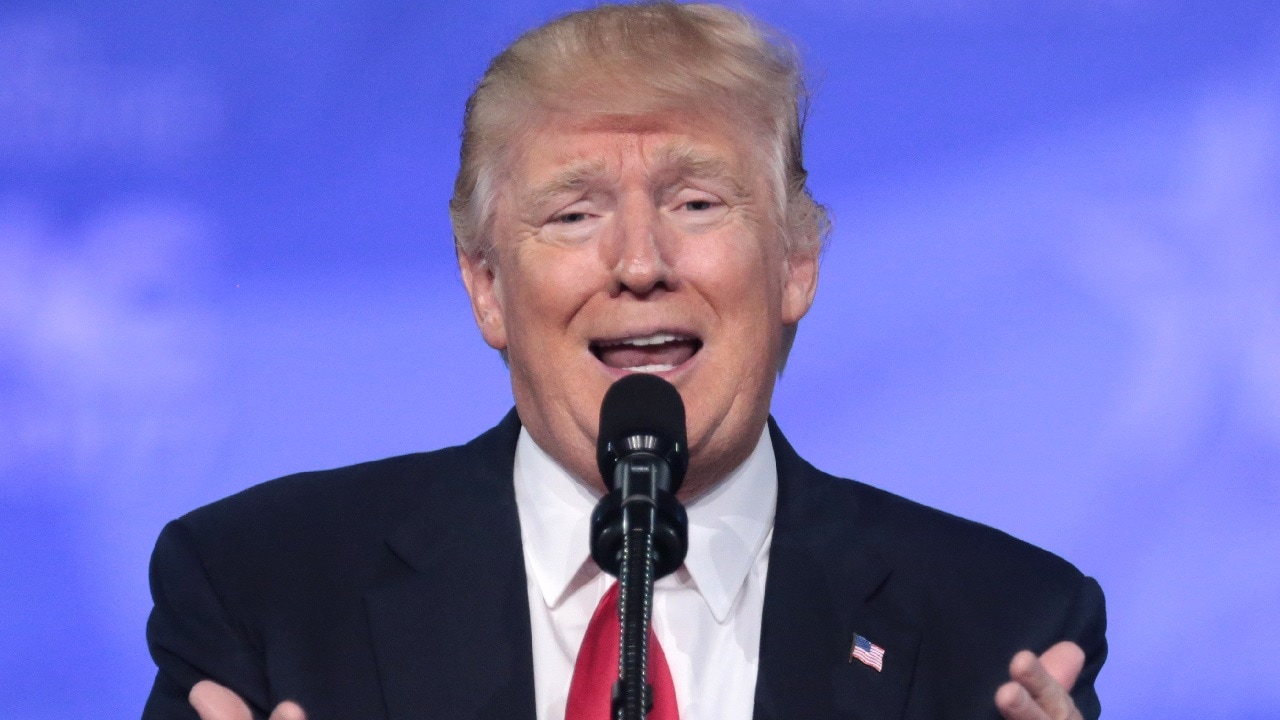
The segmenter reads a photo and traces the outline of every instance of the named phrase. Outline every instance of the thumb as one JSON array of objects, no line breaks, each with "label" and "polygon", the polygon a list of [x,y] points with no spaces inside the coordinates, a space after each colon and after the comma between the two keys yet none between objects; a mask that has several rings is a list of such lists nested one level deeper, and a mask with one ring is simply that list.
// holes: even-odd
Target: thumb
[{"label": "thumb", "polygon": [[291,701],[286,701],[279,704],[273,711],[269,720],[306,720],[306,715],[299,705]]},{"label": "thumb", "polygon": [[201,720],[252,720],[252,715],[248,707],[238,695],[229,689],[210,680],[202,680],[193,687],[188,696],[189,702],[196,711]]},{"label": "thumb", "polygon": [[1072,689],[1083,667],[1085,659],[1084,651],[1075,643],[1068,641],[1062,641],[1049,648],[1039,658],[1041,663],[1049,674],[1068,692]]}]

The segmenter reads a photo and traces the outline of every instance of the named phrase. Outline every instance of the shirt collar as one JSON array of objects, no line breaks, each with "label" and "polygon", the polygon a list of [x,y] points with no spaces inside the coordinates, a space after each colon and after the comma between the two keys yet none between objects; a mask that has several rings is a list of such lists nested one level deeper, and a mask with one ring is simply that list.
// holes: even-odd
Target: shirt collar
[{"label": "shirt collar", "polygon": [[[686,506],[689,519],[689,550],[683,567],[718,622],[725,622],[773,527],[777,493],[777,469],[772,445],[766,426],[749,458],[715,487]],[[575,478],[536,443],[523,427],[516,448],[513,476],[525,555],[546,605],[552,609],[599,572],[588,555],[589,517],[600,495],[599,490]]]}]

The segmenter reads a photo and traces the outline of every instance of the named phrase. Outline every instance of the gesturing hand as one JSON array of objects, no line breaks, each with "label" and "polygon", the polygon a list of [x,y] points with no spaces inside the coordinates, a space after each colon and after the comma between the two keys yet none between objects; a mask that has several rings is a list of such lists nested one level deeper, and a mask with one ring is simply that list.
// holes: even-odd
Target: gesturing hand
[{"label": "gesturing hand", "polygon": [[1081,715],[1069,693],[1084,666],[1085,654],[1075,643],[1064,641],[1053,646],[1037,658],[1032,652],[1024,650],[1016,654],[1011,661],[1009,669],[1011,680],[1000,687],[995,696],[995,702],[1002,716],[1007,720],[1081,720]]},{"label": "gesturing hand", "polygon": [[[252,714],[247,704],[233,691],[210,680],[202,680],[193,687],[188,697],[189,702],[202,720],[252,720]],[[291,701],[286,701],[279,704],[272,713],[269,720],[306,720],[305,714],[299,705]]]}]

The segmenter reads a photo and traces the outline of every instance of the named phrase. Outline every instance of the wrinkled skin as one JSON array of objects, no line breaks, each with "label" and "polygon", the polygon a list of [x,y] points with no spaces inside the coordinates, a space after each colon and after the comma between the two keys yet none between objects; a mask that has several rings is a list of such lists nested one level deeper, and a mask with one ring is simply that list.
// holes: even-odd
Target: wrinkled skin
[{"label": "wrinkled skin", "polygon": [[524,138],[499,197],[492,235],[495,246],[487,261],[465,256],[459,258],[477,322],[488,345],[507,352],[517,409],[532,438],[584,482],[604,488],[595,466],[595,440],[602,397],[613,381],[636,369],[655,372],[677,386],[686,405],[691,466],[681,493],[686,499],[704,491],[747,457],[763,430],[781,357],[784,326],[797,324],[812,304],[817,282],[817,251],[787,252],[765,167],[752,148],[759,145],[723,118],[671,114],[636,118],[549,118]]}]

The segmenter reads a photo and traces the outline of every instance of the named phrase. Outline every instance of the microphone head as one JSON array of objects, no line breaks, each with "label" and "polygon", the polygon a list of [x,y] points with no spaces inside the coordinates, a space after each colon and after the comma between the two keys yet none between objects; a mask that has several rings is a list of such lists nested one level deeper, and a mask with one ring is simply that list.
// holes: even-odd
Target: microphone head
[{"label": "microphone head", "polygon": [[598,465],[607,487],[612,487],[614,466],[623,455],[639,451],[648,452],[666,459],[671,471],[671,493],[675,493],[683,480],[688,460],[685,414],[682,399],[674,386],[658,376],[645,373],[632,373],[615,382],[606,393],[602,403],[597,448]]}]

